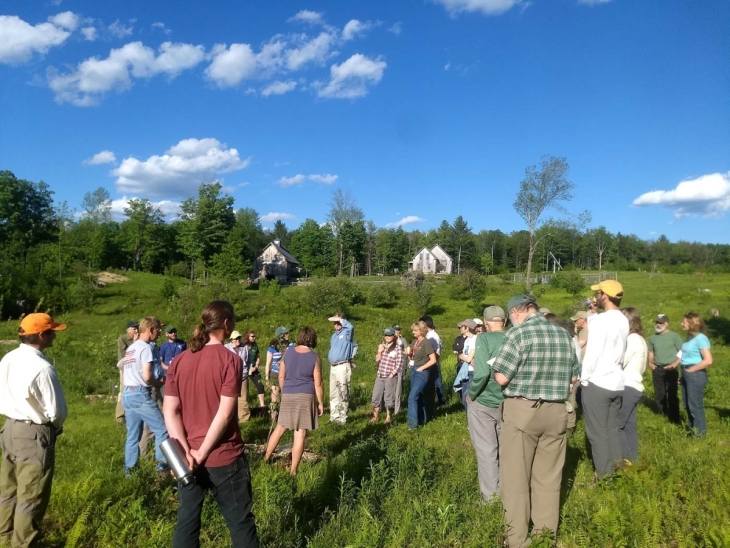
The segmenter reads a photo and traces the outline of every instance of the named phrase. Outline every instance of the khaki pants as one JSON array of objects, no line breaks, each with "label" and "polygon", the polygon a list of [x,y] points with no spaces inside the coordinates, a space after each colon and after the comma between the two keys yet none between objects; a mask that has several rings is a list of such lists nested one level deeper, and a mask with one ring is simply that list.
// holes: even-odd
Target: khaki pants
[{"label": "khaki pants", "polygon": [[350,363],[342,363],[335,366],[331,366],[330,371],[330,421],[334,421],[342,423],[346,422],[349,402],[351,371],[351,367]]},{"label": "khaki pants", "polygon": [[571,403],[573,411],[568,414],[568,429],[575,428],[577,423],[577,390],[580,385],[580,381],[578,380],[571,384],[571,388],[570,392],[569,401]]},{"label": "khaki pants", "polygon": [[399,372],[397,376],[397,381],[395,393],[395,402],[394,413],[396,414],[400,411],[402,396],[402,390],[404,371],[405,366],[403,366]]},{"label": "khaki pants", "polygon": [[528,546],[529,523],[531,519],[535,533],[546,527],[556,533],[560,515],[560,491],[566,452],[567,411],[564,403],[543,403],[539,408],[533,407],[536,402],[509,397],[503,403],[501,417],[500,444],[500,472],[499,476],[500,492],[505,512],[508,545],[512,548]]},{"label": "khaki pants", "polygon": [[116,407],[115,414],[115,418],[118,423],[123,423],[125,418],[125,413],[124,409],[122,405],[122,396],[125,388],[124,383],[124,378],[123,371],[120,371],[119,389]]},{"label": "khaki pants", "polygon": [[0,545],[10,545],[14,548],[31,546],[37,539],[41,522],[50,500],[55,461],[55,453],[56,431],[51,425],[39,425],[8,419],[2,429],[1,439],[2,460],[0,464]]},{"label": "khaki pants", "polygon": [[238,422],[245,422],[249,420],[250,416],[250,410],[248,402],[248,393],[249,381],[248,377],[242,381],[241,390],[240,396],[238,400]]}]

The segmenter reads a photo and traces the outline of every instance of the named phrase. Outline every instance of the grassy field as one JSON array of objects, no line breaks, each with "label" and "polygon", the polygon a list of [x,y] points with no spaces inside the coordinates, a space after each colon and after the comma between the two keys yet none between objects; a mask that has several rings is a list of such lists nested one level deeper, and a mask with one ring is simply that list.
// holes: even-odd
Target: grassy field
[{"label": "grassy field", "polygon": [[[368,424],[370,392],[375,374],[374,354],[382,328],[396,322],[407,326],[419,316],[405,294],[389,309],[355,305],[350,315],[361,350],[353,376],[351,421],[343,428],[328,424],[326,414],[321,427],[307,439],[307,449],[320,456],[316,461],[301,464],[299,476],[291,478],[284,466],[265,466],[256,451],[250,451],[256,517],[263,547],[392,547],[415,546],[456,547],[501,546],[503,526],[501,504],[480,505],[475,459],[467,431],[465,415],[454,394],[433,423],[409,433],[402,410],[392,427]],[[57,466],[52,499],[45,525],[45,546],[113,547],[120,546],[169,547],[176,519],[177,502],[168,483],[157,478],[150,464],[130,479],[123,478],[124,427],[114,423],[114,403],[103,398],[92,401],[85,396],[112,392],[116,383],[115,343],[127,320],[153,313],[188,334],[200,309],[195,301],[163,299],[163,277],[132,273],[131,281],[102,288],[92,313],[71,313],[62,319],[70,325],[47,353],[56,363],[70,403],[70,415],[57,447]],[[704,439],[687,439],[682,430],[653,413],[650,375],[645,377],[645,399],[639,407],[640,463],[620,474],[614,482],[594,485],[592,465],[588,458],[582,420],[570,440],[563,482],[562,517],[557,545],[587,547],[730,546],[730,480],[726,469],[730,458],[730,322],[720,317],[711,322],[714,358],[706,394],[708,436]],[[662,276],[651,278],[641,272],[620,275],[626,291],[625,306],[637,306],[650,330],[655,313],[666,312],[678,330],[682,314],[692,310],[708,318],[711,307],[730,315],[730,276]],[[230,287],[240,319],[238,329],[253,328],[265,343],[278,325],[313,325],[320,335],[319,352],[326,357],[331,326],[324,317],[314,316],[302,303],[303,287],[285,289],[275,298]],[[447,283],[436,284],[430,311],[448,351],[459,321],[472,316],[469,302],[449,300]],[[228,546],[226,525],[209,499],[204,510],[203,546]],[[535,287],[541,304],[566,318],[579,303],[562,290]],[[241,427],[247,444],[264,444],[270,425],[267,419],[254,419]],[[503,305],[521,287],[493,279],[486,302]],[[227,295],[224,287],[197,289],[198,302]],[[17,321],[0,323],[0,340],[15,340]],[[454,376],[455,358],[443,359],[444,382],[449,386]],[[4,343],[0,354],[14,347]],[[325,398],[328,373],[325,366]]]}]

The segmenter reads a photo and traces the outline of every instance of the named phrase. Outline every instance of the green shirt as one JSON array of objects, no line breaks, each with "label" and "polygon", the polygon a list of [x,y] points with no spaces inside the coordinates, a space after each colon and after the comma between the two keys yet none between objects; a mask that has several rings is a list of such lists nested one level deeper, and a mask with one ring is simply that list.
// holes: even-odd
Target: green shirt
[{"label": "green shirt", "polygon": [[571,378],[579,375],[581,368],[571,336],[565,329],[545,319],[538,311],[526,318],[522,324],[511,329],[506,333],[492,369],[510,379],[504,390],[505,397],[523,397],[527,399],[553,402],[566,401],[570,395]]},{"label": "green shirt", "polygon": [[118,342],[117,357],[117,361],[121,360],[125,355],[127,348],[134,342],[130,336],[126,334],[119,337]]},{"label": "green shirt", "polygon": [[476,339],[474,361],[473,360],[474,374],[468,393],[472,401],[476,401],[488,407],[497,408],[504,399],[501,386],[492,378],[490,365],[486,362],[496,357],[506,332],[485,332],[478,335]]},{"label": "green shirt", "polygon": [[648,342],[648,351],[654,353],[654,364],[661,367],[670,365],[678,359],[677,354],[682,348],[683,342],[678,334],[672,331],[668,331],[664,334],[660,334],[656,333],[650,336]]}]

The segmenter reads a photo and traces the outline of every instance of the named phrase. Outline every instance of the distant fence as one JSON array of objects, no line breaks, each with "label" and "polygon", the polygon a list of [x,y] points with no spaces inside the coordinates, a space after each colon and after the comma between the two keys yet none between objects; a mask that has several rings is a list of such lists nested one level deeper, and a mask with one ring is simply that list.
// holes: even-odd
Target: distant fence
[{"label": "distant fence", "polygon": [[[605,272],[601,272],[596,274],[582,274],[583,279],[586,284],[595,284],[605,280],[617,280],[618,272]],[[531,276],[532,282],[534,284],[549,284],[554,276],[552,273],[544,273]],[[528,277],[524,274],[511,274],[511,281],[515,283],[526,283]]]}]

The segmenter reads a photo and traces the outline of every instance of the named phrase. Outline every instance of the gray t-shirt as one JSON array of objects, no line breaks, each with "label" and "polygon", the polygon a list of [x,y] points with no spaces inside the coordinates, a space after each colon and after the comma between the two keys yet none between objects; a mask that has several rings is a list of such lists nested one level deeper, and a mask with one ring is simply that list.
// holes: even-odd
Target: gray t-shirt
[{"label": "gray t-shirt", "polygon": [[124,383],[125,386],[150,386],[144,380],[142,376],[142,368],[145,363],[154,363],[154,357],[152,348],[150,344],[140,339],[135,342],[127,348],[123,361]]}]

